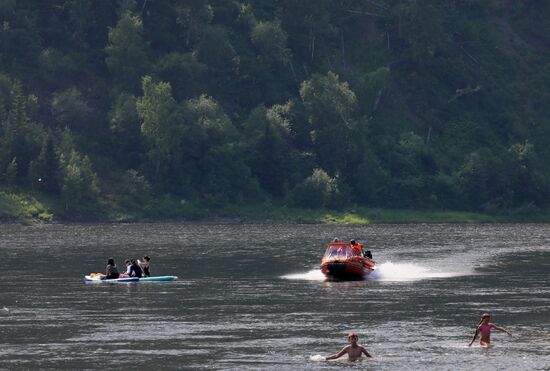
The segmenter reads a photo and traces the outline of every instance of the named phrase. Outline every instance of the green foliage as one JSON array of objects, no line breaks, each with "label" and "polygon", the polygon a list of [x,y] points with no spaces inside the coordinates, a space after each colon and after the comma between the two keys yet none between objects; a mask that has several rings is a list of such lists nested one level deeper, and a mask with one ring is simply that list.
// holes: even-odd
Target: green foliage
[{"label": "green foliage", "polygon": [[280,22],[259,22],[253,27],[251,34],[251,39],[252,43],[257,49],[262,61],[269,63],[285,63],[289,61],[290,55],[290,51],[287,47],[287,34],[282,30]]},{"label": "green foliage", "polygon": [[134,169],[130,169],[124,173],[119,181],[117,190],[120,194],[120,198],[125,206],[138,207],[146,202],[150,195],[151,187],[148,181]]},{"label": "green foliage", "polygon": [[230,40],[226,29],[219,26],[209,26],[206,30],[201,40],[197,46],[196,53],[199,62],[203,63],[208,67],[209,81],[212,84],[227,84],[228,80],[237,75],[240,62],[239,57],[235,49]]},{"label": "green foliage", "polygon": [[213,10],[211,5],[200,0],[191,0],[180,3],[175,6],[175,11],[177,15],[176,21],[183,29],[185,33],[185,45],[188,46],[200,39],[203,31],[212,20],[214,15]]},{"label": "green foliage", "polygon": [[107,57],[106,62],[109,69],[119,87],[133,92],[139,85],[140,79],[147,71],[149,67],[148,46],[143,37],[143,24],[139,17],[133,15],[129,12],[125,12],[121,15],[116,27],[109,28],[109,43],[106,48]]},{"label": "green foliage", "polygon": [[311,80],[305,81],[301,84],[300,92],[311,127],[312,142],[319,164],[330,173],[333,174],[344,167],[347,155],[346,146],[350,139],[350,134],[352,114],[356,106],[356,99],[355,95],[346,82],[341,82],[336,74],[329,72],[326,76],[320,75],[314,75]]},{"label": "green foliage", "polygon": [[203,81],[207,78],[205,65],[197,61],[196,56],[191,53],[170,53],[158,59],[155,68],[156,73],[161,80],[170,83],[175,97],[180,100],[195,97],[202,93],[205,85]]},{"label": "green foliage", "polygon": [[61,84],[60,77],[63,80],[76,77],[78,73],[78,63],[72,59],[69,55],[63,53],[59,50],[49,46],[41,51],[38,61],[38,67],[41,77],[50,84],[55,85],[53,86]]},{"label": "green foliage", "polygon": [[161,167],[172,155],[177,150],[179,143],[179,127],[178,122],[174,118],[176,103],[172,97],[170,84],[162,82],[158,83],[154,83],[151,77],[145,76],[142,83],[143,96],[137,100],[136,106],[139,117],[141,121],[141,131],[149,146],[149,157],[154,167],[154,173],[157,181],[161,173]]},{"label": "green foliage", "polygon": [[77,210],[81,201],[86,200],[94,201],[99,194],[99,188],[97,179],[97,175],[93,172],[91,162],[88,156],[83,156],[73,149],[67,159],[63,154],[60,159],[62,175],[61,195],[65,205],[65,209],[70,211]]},{"label": "green foliage", "polygon": [[10,186],[14,186],[16,184],[16,180],[18,172],[18,166],[16,157],[14,157],[10,163],[8,165],[5,172],[5,180],[6,184]]},{"label": "green foliage", "polygon": [[0,221],[12,221],[29,222],[33,221],[50,222],[53,220],[53,214],[49,207],[43,202],[34,197],[18,192],[12,192],[0,191]]},{"label": "green foliage", "polygon": [[290,201],[292,205],[300,207],[311,208],[323,208],[331,205],[336,197],[338,191],[335,179],[330,177],[327,173],[320,169],[315,169],[312,175],[296,186],[292,191],[290,195]]},{"label": "green foliage", "polygon": [[60,167],[58,155],[56,153],[51,132],[46,138],[43,144],[39,155],[37,159],[33,160],[29,166],[29,179],[32,189],[59,194],[60,190],[59,167]]},{"label": "green foliage", "polygon": [[120,217],[163,213],[150,203],[155,199],[164,207],[183,198],[187,205],[170,208],[169,214],[197,212],[190,204],[220,208],[229,203],[256,202],[268,204],[288,202],[301,207],[365,207],[474,210],[494,213],[514,209],[517,216],[545,210],[550,206],[550,159],[549,98],[550,71],[547,55],[550,7],[539,1],[523,2],[470,0],[414,1],[291,0],[242,2],[229,0],[141,1],[58,0],[52,3],[6,0],[0,2],[0,185],[63,200],[68,215],[87,212],[106,216],[105,208],[114,207]]},{"label": "green foliage", "polygon": [[91,110],[90,108],[83,98],[81,93],[75,88],[71,88],[58,93],[54,93],[51,103],[52,114],[58,124],[62,127],[80,128],[85,127],[90,118]]}]

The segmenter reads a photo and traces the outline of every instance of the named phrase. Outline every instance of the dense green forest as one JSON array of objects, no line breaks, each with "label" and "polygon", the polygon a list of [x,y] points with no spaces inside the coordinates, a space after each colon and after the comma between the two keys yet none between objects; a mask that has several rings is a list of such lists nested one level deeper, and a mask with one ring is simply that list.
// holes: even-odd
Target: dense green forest
[{"label": "dense green forest", "polygon": [[98,209],[151,211],[166,208],[214,208],[226,205],[277,205],[307,209],[363,207],[490,212],[502,210],[544,211],[550,206],[550,1],[475,0],[151,0],[1,0],[0,5],[0,188],[3,197],[31,195],[58,205],[65,218]]}]

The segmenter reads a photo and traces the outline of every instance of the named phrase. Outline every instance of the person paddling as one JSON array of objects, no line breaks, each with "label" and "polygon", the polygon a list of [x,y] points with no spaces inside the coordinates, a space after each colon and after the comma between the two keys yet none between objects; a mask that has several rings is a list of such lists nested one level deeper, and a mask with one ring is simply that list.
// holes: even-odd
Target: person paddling
[{"label": "person paddling", "polygon": [[330,360],[339,358],[345,354],[348,354],[348,361],[355,361],[361,358],[363,353],[368,358],[373,358],[364,347],[358,344],[358,335],[352,332],[348,334],[348,341],[350,344],[346,346],[339,352],[335,354],[326,357],[325,360]]},{"label": "person paddling", "polygon": [[501,332],[507,333],[510,336],[512,336],[511,332],[490,322],[490,318],[491,318],[490,314],[485,313],[482,316],[480,321],[476,327],[475,332],[469,344],[470,347],[480,333],[481,335],[480,340],[480,344],[482,347],[486,347],[490,345],[490,341],[491,327]]}]

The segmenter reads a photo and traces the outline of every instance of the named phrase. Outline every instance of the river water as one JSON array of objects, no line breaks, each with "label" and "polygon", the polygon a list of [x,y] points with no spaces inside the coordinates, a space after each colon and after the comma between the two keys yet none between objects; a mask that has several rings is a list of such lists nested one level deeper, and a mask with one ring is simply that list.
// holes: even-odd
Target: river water
[{"label": "river water", "polygon": [[[335,370],[344,368],[376,370],[550,370],[550,225],[384,225],[362,226],[304,225],[121,224],[55,225],[34,226],[0,225],[1,288],[0,293],[0,369],[147,369],[280,370]],[[357,240],[370,246],[379,268],[366,281],[326,282],[318,268],[324,245],[334,237]],[[177,282],[115,284],[85,284],[82,275],[104,270],[107,257],[113,256],[120,267],[126,257],[138,257],[150,254],[152,275],[178,275]],[[466,347],[482,312],[491,312],[493,322],[512,331],[513,337],[493,330],[491,348]],[[328,362],[320,358],[338,351],[345,345],[347,332],[352,331],[375,358],[350,364],[345,358]]]}]

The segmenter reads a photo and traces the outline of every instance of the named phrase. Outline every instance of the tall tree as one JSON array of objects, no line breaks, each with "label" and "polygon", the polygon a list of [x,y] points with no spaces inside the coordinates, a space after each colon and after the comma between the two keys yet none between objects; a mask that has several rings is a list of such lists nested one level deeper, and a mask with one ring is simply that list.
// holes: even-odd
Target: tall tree
[{"label": "tall tree", "polygon": [[141,123],[141,131],[149,146],[149,157],[153,165],[155,180],[159,181],[161,173],[161,166],[168,161],[179,146],[180,136],[180,126],[176,116],[176,103],[172,96],[170,84],[164,82],[154,83],[150,76],[145,76],[142,81],[143,96],[138,99],[136,105],[137,110]]},{"label": "tall tree", "polygon": [[127,11],[123,13],[114,28],[109,28],[109,43],[106,48],[107,57],[106,62],[116,84],[122,89],[132,91],[136,90],[139,86],[141,77],[146,74],[149,68],[148,45],[143,36],[143,25],[141,19]]},{"label": "tall tree", "polygon": [[349,87],[348,82],[342,82],[336,74],[330,72],[325,75],[316,74],[309,80],[302,83],[300,90],[300,94],[303,101],[311,128],[314,150],[319,163],[324,170],[333,175],[345,166],[347,147],[351,125],[352,115],[356,105],[356,98],[354,93]]}]

